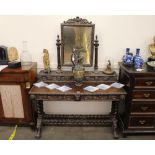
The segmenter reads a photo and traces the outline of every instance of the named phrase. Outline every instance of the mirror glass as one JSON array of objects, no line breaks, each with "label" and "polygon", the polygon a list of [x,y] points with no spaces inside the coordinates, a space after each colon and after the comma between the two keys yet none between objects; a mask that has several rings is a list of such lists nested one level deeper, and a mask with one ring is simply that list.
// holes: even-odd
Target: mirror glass
[{"label": "mirror glass", "polygon": [[61,34],[62,44],[61,55],[62,61],[61,61],[63,66],[71,66],[73,65],[71,61],[71,57],[73,50],[73,49],[77,49],[81,52],[84,57],[84,66],[92,66],[93,64],[93,55],[94,31],[94,25],[92,24],[87,24],[80,25],[78,22],[78,25],[74,24],[76,25],[70,24],[72,25],[66,24],[62,24],[61,27]]}]

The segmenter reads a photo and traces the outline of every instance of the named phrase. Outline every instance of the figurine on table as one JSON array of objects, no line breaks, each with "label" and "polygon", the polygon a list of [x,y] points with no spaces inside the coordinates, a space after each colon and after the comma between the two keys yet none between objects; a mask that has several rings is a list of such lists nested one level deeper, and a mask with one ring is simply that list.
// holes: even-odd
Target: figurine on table
[{"label": "figurine on table", "polygon": [[10,68],[16,68],[21,67],[21,62],[19,61],[19,57],[17,48],[13,47],[9,47],[7,50],[8,54],[8,61],[9,59],[8,66]]},{"label": "figurine on table", "polygon": [[71,56],[71,60],[74,66],[74,67],[79,68],[83,66],[84,58],[81,52],[80,53],[81,49],[77,49],[73,48],[73,54]]},{"label": "figurine on table", "polygon": [[75,82],[76,87],[77,86],[81,86],[83,81],[84,81],[85,68],[83,66],[84,58],[81,52],[81,49],[77,49],[73,48],[73,54],[71,56],[71,60],[73,64],[73,68],[72,69]]},{"label": "figurine on table", "polygon": [[103,73],[108,74],[113,74],[114,72],[111,67],[111,63],[109,59],[108,62],[106,69],[103,71]]},{"label": "figurine on table", "polygon": [[44,70],[45,73],[50,73],[51,72],[50,65],[49,54],[47,49],[44,49],[43,51],[44,55],[43,56]]},{"label": "figurine on table", "polygon": [[153,41],[154,39],[154,43],[153,43],[149,45],[149,49],[151,52],[152,56],[148,58],[148,61],[155,61],[155,37],[154,35]]},{"label": "figurine on table", "polygon": [[8,49],[8,58],[10,62],[12,62],[18,60],[19,58],[17,49],[15,47],[11,47],[9,48]]}]

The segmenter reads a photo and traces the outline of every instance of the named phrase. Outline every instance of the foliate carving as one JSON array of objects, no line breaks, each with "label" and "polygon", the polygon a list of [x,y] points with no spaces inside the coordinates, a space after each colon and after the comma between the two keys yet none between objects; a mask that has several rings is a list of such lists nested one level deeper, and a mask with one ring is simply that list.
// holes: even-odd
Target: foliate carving
[{"label": "foliate carving", "polygon": [[83,18],[75,17],[77,18],[70,19],[66,21],[64,21],[64,24],[92,24],[92,22],[90,22],[86,19],[81,19]]},{"label": "foliate carving", "polygon": [[[49,82],[58,81],[74,81],[73,75],[71,71],[64,71],[60,74],[59,74],[55,71],[50,72],[52,73],[47,74],[42,71],[41,70],[38,76],[39,81]],[[89,71],[90,72],[86,72],[85,77],[85,79],[83,80],[88,81],[102,81],[102,82],[104,81],[113,82],[117,81],[117,76],[116,72],[114,75],[108,75],[108,76],[102,73],[103,72],[98,72],[98,74],[94,74],[93,72]]]},{"label": "foliate carving", "polygon": [[43,124],[48,125],[59,125],[64,126],[68,125],[73,126],[103,126],[112,124],[112,116],[106,115],[56,115],[50,114],[46,114],[44,115]]},{"label": "foliate carving", "polygon": [[117,80],[116,77],[112,77],[108,76],[110,77],[106,76],[100,76],[102,77],[97,76],[99,77],[92,76],[89,76],[85,77],[85,80],[88,81],[116,81]]},{"label": "foliate carving", "polygon": [[119,97],[116,95],[111,96],[113,95],[100,95],[96,96],[95,94],[95,96],[91,95],[85,95],[81,97],[81,100],[85,101],[90,100],[101,100],[99,101],[108,100],[119,100]]},{"label": "foliate carving", "polygon": [[125,99],[125,95],[120,95],[120,98],[123,102]]},{"label": "foliate carving", "polygon": [[63,95],[59,94],[55,95],[49,95],[45,94],[43,95],[39,94],[41,95],[36,95],[36,99],[39,100],[43,100],[58,101],[78,101],[82,100],[80,101],[96,100],[102,101],[103,100],[115,100],[115,101],[120,99],[121,98],[117,95],[82,95],[78,93],[77,94],[67,95]]},{"label": "foliate carving", "polygon": [[[71,76],[58,76],[60,77],[56,76],[40,76],[39,79],[43,81],[50,81],[48,82],[53,81],[73,81],[73,77]],[[105,76],[100,77],[90,76],[85,76],[85,81],[95,81],[93,80],[98,81],[116,81],[117,80],[116,77],[109,77],[111,76],[107,77],[106,76],[104,77]]]},{"label": "foliate carving", "polygon": [[37,95],[37,100],[44,100],[57,101],[65,101],[63,100],[68,101],[74,101],[75,99],[74,95],[53,95],[55,96],[51,95]]},{"label": "foliate carving", "polygon": [[30,99],[33,100],[37,97],[34,95],[30,95]]},{"label": "foliate carving", "polygon": [[75,101],[80,101],[81,99],[80,91],[79,93],[78,91],[76,95],[75,93]]}]

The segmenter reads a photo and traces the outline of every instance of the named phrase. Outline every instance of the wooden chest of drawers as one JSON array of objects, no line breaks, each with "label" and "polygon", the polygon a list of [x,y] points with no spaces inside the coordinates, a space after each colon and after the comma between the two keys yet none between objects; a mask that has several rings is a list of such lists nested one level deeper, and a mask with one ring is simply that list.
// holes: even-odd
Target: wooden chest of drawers
[{"label": "wooden chest of drawers", "polygon": [[125,105],[122,108],[121,104],[119,108],[120,120],[120,126],[122,127],[124,135],[128,134],[139,133],[155,133],[155,71],[152,71],[148,69],[146,65],[144,65],[144,71],[140,72],[137,72],[134,68],[125,66],[121,63],[120,62],[119,82],[125,84],[125,89],[128,93],[126,99]]}]

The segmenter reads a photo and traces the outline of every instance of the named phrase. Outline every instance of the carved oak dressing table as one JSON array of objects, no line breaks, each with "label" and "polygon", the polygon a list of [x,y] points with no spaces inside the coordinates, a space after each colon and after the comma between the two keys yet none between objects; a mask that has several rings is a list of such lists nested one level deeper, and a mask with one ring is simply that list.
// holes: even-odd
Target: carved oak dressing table
[{"label": "carved oak dressing table", "polygon": [[[94,34],[95,24],[84,19],[77,17],[76,18],[68,20],[61,24],[61,40],[57,36],[57,61],[58,63],[57,70],[54,70],[49,73],[45,73],[44,70],[40,71],[38,75],[38,81],[42,81],[49,84],[54,83],[60,85],[67,85],[73,89],[66,92],[62,92],[58,90],[50,90],[44,87],[38,88],[34,86],[29,92],[32,104],[35,104],[37,116],[36,123],[36,138],[40,138],[42,125],[62,125],[73,126],[77,125],[82,126],[105,126],[109,125],[113,127],[114,138],[118,138],[117,130],[117,126],[118,120],[117,121],[118,108],[118,104],[123,102],[126,94],[125,90],[122,87],[121,89],[111,88],[107,90],[98,90],[92,93],[82,89],[88,85],[95,86],[103,83],[106,84],[110,84],[117,81],[117,76],[115,72],[111,75],[107,75],[102,72],[98,70],[98,45],[99,47],[97,36],[94,41]],[[75,101],[79,102],[86,101],[102,101],[105,100],[113,100],[110,114],[106,115],[59,115],[45,114],[43,106],[43,101]],[[81,86],[75,86],[75,80],[71,68],[72,66],[71,57],[74,48],[82,50],[84,57],[84,63],[83,65],[87,71],[85,71],[84,81]],[[62,68],[65,66],[70,67],[70,70],[64,71]],[[93,71],[89,68],[93,66]]]},{"label": "carved oak dressing table", "polygon": [[[41,71],[38,76],[40,81],[43,81],[47,83],[55,83],[61,86],[65,84],[66,85],[72,88],[73,89],[66,92],[62,92],[58,90],[50,90],[46,87],[38,88],[34,86],[33,87],[29,92],[32,103],[36,105],[37,118],[36,127],[36,138],[40,138],[42,125],[46,125],[77,126],[109,126],[109,125],[113,127],[113,132],[114,138],[118,138],[117,129],[117,125],[118,121],[117,117],[118,111],[118,104],[124,102],[124,100],[126,93],[124,89],[111,88],[107,90],[98,90],[92,93],[85,90],[83,90],[83,88],[90,85],[95,86],[99,84],[104,83],[109,84],[115,81],[116,81],[116,74],[112,75],[106,75],[101,72],[97,74],[92,73],[91,75],[91,72],[86,72],[85,81],[82,86],[75,86],[75,82],[72,80],[73,78],[72,72],[65,72],[65,71],[60,74],[56,73],[56,71],[52,71],[50,74],[44,73]],[[106,115],[59,115],[45,114],[43,107],[43,101],[76,101],[80,102],[85,101],[103,101],[105,100],[112,100],[113,102],[112,101],[111,113]]]}]

